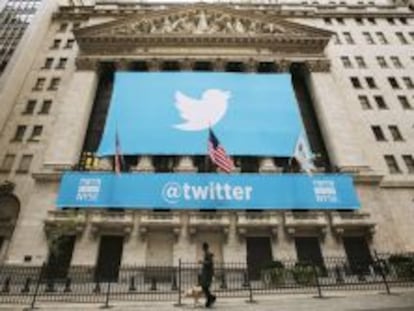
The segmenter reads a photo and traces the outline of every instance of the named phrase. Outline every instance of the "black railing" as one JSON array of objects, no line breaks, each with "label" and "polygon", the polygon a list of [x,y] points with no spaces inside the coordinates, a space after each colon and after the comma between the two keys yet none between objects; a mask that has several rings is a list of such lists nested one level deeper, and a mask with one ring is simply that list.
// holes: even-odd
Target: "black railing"
[{"label": "black railing", "polygon": [[[73,266],[63,273],[59,272],[54,276],[47,266],[32,266],[4,265],[0,267],[0,303],[25,304],[34,307],[36,303],[49,302],[63,302],[96,303],[106,306],[117,301],[170,301],[180,305],[186,298],[186,291],[199,284],[200,264],[179,261],[176,266],[121,266],[115,278],[100,278],[95,267],[87,266]],[[219,297],[244,297],[249,301],[253,301],[253,297],[259,294],[296,293],[307,293],[313,296],[321,297],[330,290],[378,290],[391,293],[394,288],[404,286],[414,286],[414,254],[393,254],[375,253],[373,259],[362,261],[350,261],[345,258],[324,258],[323,264],[311,262],[299,262],[291,260],[275,261],[259,268],[249,269],[245,263],[216,263],[214,281],[211,290]]]}]

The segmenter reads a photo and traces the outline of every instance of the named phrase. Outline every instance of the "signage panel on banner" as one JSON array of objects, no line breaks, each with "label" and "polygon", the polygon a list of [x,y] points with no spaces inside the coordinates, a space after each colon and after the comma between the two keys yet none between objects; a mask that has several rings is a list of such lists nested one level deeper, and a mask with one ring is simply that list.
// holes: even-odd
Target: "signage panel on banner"
[{"label": "signage panel on banner", "polygon": [[102,138],[98,151],[99,156],[115,155],[115,137],[117,132],[123,154],[130,155],[144,154],[149,155],[203,155],[207,153],[206,145],[209,127],[213,128],[215,133],[230,155],[253,155],[291,157],[302,127],[299,110],[292,85],[290,74],[258,74],[199,72],[179,72],[175,73],[159,72],[144,73],[130,72],[116,72],[114,88]]},{"label": "signage panel on banner", "polygon": [[57,203],[58,207],[101,208],[130,208],[134,209],[151,208],[186,209],[332,209],[357,209],[360,205],[350,176],[344,175],[316,175],[310,176],[303,174],[233,174],[229,175],[219,174],[182,174],[176,173],[154,174],[138,174],[88,173],[70,172],[63,175]]}]

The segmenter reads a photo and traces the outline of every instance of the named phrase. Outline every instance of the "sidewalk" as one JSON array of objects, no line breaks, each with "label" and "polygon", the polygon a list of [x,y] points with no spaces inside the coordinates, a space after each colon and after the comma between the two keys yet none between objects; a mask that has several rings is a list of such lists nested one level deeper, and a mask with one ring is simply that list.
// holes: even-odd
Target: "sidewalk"
[{"label": "sidewalk", "polygon": [[[321,299],[312,297],[309,295],[280,295],[264,296],[256,295],[257,303],[246,303],[246,299],[234,298],[225,298],[218,300],[212,310],[238,311],[242,310],[251,311],[311,311],[311,310],[324,311],[414,311],[414,289],[396,289],[392,295],[387,295],[383,292],[367,291],[328,292],[325,298]],[[155,310],[159,311],[176,310],[174,311],[187,310],[200,310],[204,309],[201,305],[194,307],[193,303],[191,299],[187,298],[183,300],[183,305],[179,307],[175,307],[172,302],[133,302],[125,303],[121,302],[111,305],[110,310],[141,311]],[[36,309],[43,310],[63,311],[102,310],[102,305],[92,304],[76,304],[40,303],[36,305]],[[27,306],[7,305],[0,305],[0,310],[15,311],[27,310]]]}]

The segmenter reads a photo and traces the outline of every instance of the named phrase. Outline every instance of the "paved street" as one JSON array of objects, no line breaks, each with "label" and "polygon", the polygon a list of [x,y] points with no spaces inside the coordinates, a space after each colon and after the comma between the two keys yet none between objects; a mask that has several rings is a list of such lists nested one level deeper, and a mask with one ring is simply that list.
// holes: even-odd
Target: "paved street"
[{"label": "paved street", "polygon": [[[246,303],[244,299],[233,298],[219,299],[213,309],[216,310],[231,310],[280,311],[307,311],[311,310],[326,311],[414,311],[414,293],[413,289],[400,289],[395,291],[391,296],[381,292],[369,291],[329,292],[325,299],[314,298],[308,295],[288,295],[256,296],[257,303]],[[190,299],[185,298],[182,306],[178,307],[173,306],[171,302],[147,302],[119,303],[111,306],[111,310],[140,311],[156,310],[159,311],[204,309],[201,305],[195,307]],[[38,304],[37,307],[41,310],[60,310],[64,311],[91,310],[102,310],[102,306],[95,304],[50,304]],[[6,305],[1,305],[0,310],[11,310],[9,311],[25,310],[26,306]]]}]

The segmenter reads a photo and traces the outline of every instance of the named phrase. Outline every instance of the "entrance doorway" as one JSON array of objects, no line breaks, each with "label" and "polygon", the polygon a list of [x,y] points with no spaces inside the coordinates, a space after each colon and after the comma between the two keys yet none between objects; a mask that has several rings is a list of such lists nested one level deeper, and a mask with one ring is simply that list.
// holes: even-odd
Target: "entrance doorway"
[{"label": "entrance doorway", "polygon": [[312,263],[319,267],[323,273],[326,270],[325,267],[323,258],[318,237],[295,237],[295,245],[297,254],[297,258],[299,262]]},{"label": "entrance doorway", "polygon": [[358,274],[363,273],[369,273],[369,267],[373,262],[369,247],[365,237],[360,236],[358,237],[343,237],[343,241],[346,253],[350,267],[352,273]]},{"label": "entrance doorway", "polygon": [[122,256],[123,248],[124,236],[101,236],[99,248],[97,264],[95,272],[95,280],[100,281],[117,281]]},{"label": "entrance doorway", "polygon": [[246,237],[247,257],[247,262],[249,277],[252,280],[256,280],[260,279],[260,273],[264,266],[268,264],[273,261],[271,246],[271,242],[270,237]]},{"label": "entrance doorway", "polygon": [[47,264],[47,268],[46,270],[48,278],[66,278],[71,261],[75,242],[76,236],[71,235],[69,236],[61,236],[55,243],[52,250],[51,248]]}]

